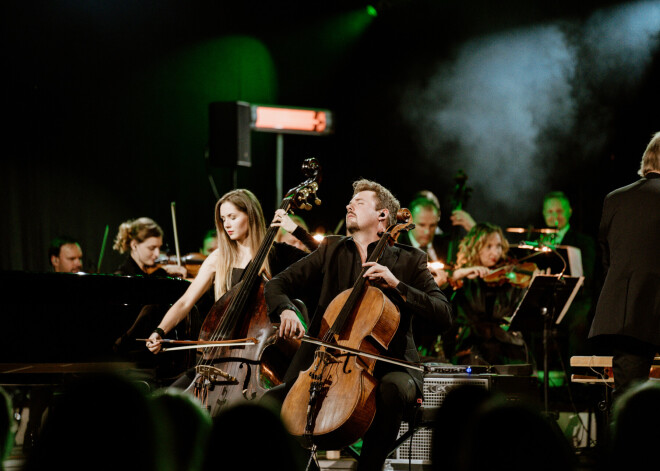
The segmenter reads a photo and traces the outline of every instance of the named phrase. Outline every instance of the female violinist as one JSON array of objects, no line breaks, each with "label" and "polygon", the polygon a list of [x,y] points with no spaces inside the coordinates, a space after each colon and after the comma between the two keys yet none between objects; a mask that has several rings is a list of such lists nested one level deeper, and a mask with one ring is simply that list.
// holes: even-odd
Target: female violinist
[{"label": "female violinist", "polygon": [[[218,247],[203,262],[196,277],[184,294],[167,312],[147,342],[148,349],[155,354],[161,350],[161,339],[183,319],[205,292],[214,286],[215,300],[219,298],[238,282],[260,246],[266,233],[266,226],[261,205],[253,193],[245,189],[239,189],[228,192],[220,198],[215,207],[215,219],[218,237]],[[266,272],[276,274],[293,262],[305,256],[306,252],[284,243],[275,243],[264,265]],[[271,226],[282,227],[305,241],[312,250],[316,247],[316,242],[311,235],[295,224],[283,210],[279,209],[275,213]],[[194,370],[192,370],[173,385],[186,387],[194,377]]]},{"label": "female violinist", "polygon": [[531,269],[522,270],[518,273],[515,265],[507,265],[506,256],[509,246],[501,227],[488,223],[477,223],[462,240],[459,246],[456,268],[452,272],[450,281],[456,289],[452,298],[452,302],[455,309],[457,326],[454,345],[447,345],[452,339],[444,344],[454,364],[489,365],[519,363],[528,363],[530,359],[525,342],[520,332],[507,331],[507,320],[513,313],[524,292],[524,288],[535,272],[533,264]]},{"label": "female violinist", "polygon": [[127,275],[164,276],[174,276],[185,277],[187,273],[185,268],[180,266],[171,264],[163,265],[155,271],[149,269],[155,265],[160,254],[160,250],[163,244],[163,231],[157,223],[148,217],[143,217],[127,221],[120,225],[113,247],[117,252],[122,253],[130,252],[125,261],[114,274]]},{"label": "female violinist", "polygon": [[[380,234],[394,223],[399,203],[387,189],[373,181],[361,180],[353,183],[353,195],[347,207],[346,222],[347,236],[327,236],[316,251],[289,267],[266,284],[265,295],[271,317],[279,317],[281,321],[281,335],[288,337],[300,337],[306,332],[291,307],[291,300],[304,293],[315,291],[315,310],[307,334],[312,337],[318,336],[326,321],[325,316],[333,302],[354,285],[361,274],[375,290],[380,290],[400,311],[400,321],[392,329],[393,336],[383,355],[413,362],[419,361],[412,333],[412,317],[419,316],[446,328],[451,324],[451,312],[449,304],[427,269],[427,255],[420,250],[404,245],[387,245],[378,262],[367,261],[380,243]],[[412,410],[421,394],[423,382],[421,372],[383,362],[377,360],[373,376],[378,383],[375,390],[375,415],[363,438],[363,445],[358,466],[359,470],[380,470],[396,438],[405,410]],[[305,412],[310,396],[291,399],[300,372],[308,368],[314,360],[316,349],[311,343],[303,343],[297,352],[285,377],[285,384],[281,389],[271,390],[267,394],[275,399],[293,402]],[[358,318],[352,325],[358,330],[366,323]],[[336,403],[327,405],[331,410],[340,406]],[[371,336],[362,343],[375,342]],[[337,443],[332,446],[342,447],[347,444]],[[356,408],[356,412],[362,413],[361,408]],[[288,407],[283,407],[283,416]]]}]

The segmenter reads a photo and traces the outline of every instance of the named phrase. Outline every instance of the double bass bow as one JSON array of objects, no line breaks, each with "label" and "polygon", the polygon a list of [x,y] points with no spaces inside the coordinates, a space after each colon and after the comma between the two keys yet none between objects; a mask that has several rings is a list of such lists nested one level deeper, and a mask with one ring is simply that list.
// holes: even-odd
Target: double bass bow
[{"label": "double bass bow", "polygon": [[[337,449],[351,444],[364,435],[374,418],[376,406],[376,388],[379,382],[372,376],[377,358],[396,360],[382,356],[382,352],[386,351],[398,328],[400,321],[400,311],[381,289],[371,286],[363,276],[368,268],[363,268],[354,285],[336,296],[330,303],[324,313],[319,334],[320,340],[306,338],[302,340],[321,345],[315,352],[312,367],[300,373],[284,400],[281,414],[287,430],[308,448]],[[397,213],[397,223],[382,234],[368,261],[377,263],[388,244],[393,244],[401,231],[413,228],[410,211],[403,209]],[[400,360],[399,364],[408,363]]]},{"label": "double bass bow", "polygon": [[[263,293],[264,284],[262,268],[272,246],[279,227],[269,227],[263,240],[254,258],[247,268],[241,280],[215,302],[201,326],[199,338],[199,344],[210,342],[211,348],[204,348],[200,345],[200,358],[196,366],[196,375],[191,387],[193,393],[209,411],[212,417],[216,416],[224,407],[237,401],[257,399],[268,389],[279,384],[298,345],[295,341],[282,339],[277,336],[277,329],[269,319]],[[309,210],[313,204],[321,204],[316,194],[320,180],[320,167],[315,158],[309,158],[303,164],[303,172],[307,178],[304,182],[288,191],[279,207],[287,212],[294,208]],[[233,339],[256,339],[256,344],[223,346],[221,342]]]}]

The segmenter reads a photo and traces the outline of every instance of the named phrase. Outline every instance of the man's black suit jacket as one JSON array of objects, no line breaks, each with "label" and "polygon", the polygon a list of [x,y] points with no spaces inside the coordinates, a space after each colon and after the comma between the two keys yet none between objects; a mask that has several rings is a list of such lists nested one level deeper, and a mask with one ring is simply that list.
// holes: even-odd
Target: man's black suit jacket
[{"label": "man's black suit jacket", "polygon": [[[352,287],[362,268],[357,246],[351,237],[339,236],[328,236],[315,251],[271,279],[265,286],[265,296],[271,320],[279,322],[279,313],[290,304],[292,299],[302,296],[319,299],[307,333],[313,337],[317,336],[322,324],[323,314],[330,303],[338,294]],[[416,315],[447,330],[452,324],[452,310],[446,298],[435,282],[427,267],[426,253],[414,248],[396,244],[386,248],[378,263],[389,268],[394,276],[401,282],[397,289],[385,289],[384,292],[400,310],[400,323],[385,355],[413,362],[419,361],[412,330],[412,318]],[[295,356],[285,378],[288,388],[297,377],[298,372],[306,369],[312,364],[315,345],[303,342]],[[403,369],[378,361],[375,373],[376,378],[388,371]],[[421,372],[404,368],[410,373],[420,391],[424,391]],[[369,257],[376,245],[375,241],[368,247]]]},{"label": "man's black suit jacket", "polygon": [[599,242],[601,246],[606,277],[599,298],[589,336],[594,337],[602,335],[622,335],[655,345],[660,346],[660,173],[652,173],[634,183],[611,192],[605,199],[599,231]]},{"label": "man's black suit jacket", "polygon": [[[446,263],[449,246],[451,238],[450,238],[449,234],[443,234],[445,233],[435,235],[432,241],[432,245],[435,252],[440,261]],[[398,244],[412,246],[409,233],[407,232],[402,232],[399,236],[397,240]],[[453,254],[457,253],[457,243]]]}]

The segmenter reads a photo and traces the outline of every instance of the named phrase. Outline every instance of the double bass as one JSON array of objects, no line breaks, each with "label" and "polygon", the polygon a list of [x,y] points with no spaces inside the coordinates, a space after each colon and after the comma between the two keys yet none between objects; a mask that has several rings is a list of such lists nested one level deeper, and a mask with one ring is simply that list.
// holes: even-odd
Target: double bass
[{"label": "double bass", "polygon": [[[195,367],[196,375],[191,387],[194,394],[214,418],[225,406],[241,400],[251,400],[259,398],[268,389],[281,383],[283,376],[298,345],[295,341],[282,339],[277,336],[277,327],[272,324],[267,314],[267,308],[263,295],[264,283],[262,267],[270,251],[279,227],[269,227],[256,255],[247,268],[241,280],[215,302],[201,327],[198,344],[209,343],[210,348],[200,348],[200,359]],[[310,210],[313,203],[319,205],[320,201],[316,195],[320,179],[320,167],[316,159],[310,158],[303,163],[303,171],[307,178],[304,182],[288,191],[279,207],[287,212],[294,208]],[[220,344],[232,339],[251,339],[251,343],[239,345],[233,343],[229,346]]]},{"label": "double bass", "polygon": [[[462,210],[464,206],[469,198],[472,189],[466,186],[466,184],[468,177],[462,169],[459,169],[454,178],[455,184],[451,200],[451,211],[452,213],[457,210]],[[456,257],[461,237],[460,236],[460,228],[454,225],[451,229],[451,237],[448,246],[447,253],[447,257],[445,265],[452,266],[456,261]]]},{"label": "double bass", "polygon": [[[376,407],[376,389],[379,382],[372,376],[377,358],[400,364],[409,363],[383,356],[398,329],[400,318],[399,308],[378,288],[370,285],[363,276],[368,268],[364,268],[352,287],[337,295],[329,304],[323,316],[319,340],[306,337],[302,339],[321,346],[314,352],[314,360],[310,368],[300,373],[284,400],[281,416],[289,432],[307,448],[338,449],[351,444],[364,435],[374,418]],[[397,215],[397,223],[382,234],[368,261],[377,263],[388,244],[395,243],[400,231],[413,228],[410,211],[404,208]]]}]

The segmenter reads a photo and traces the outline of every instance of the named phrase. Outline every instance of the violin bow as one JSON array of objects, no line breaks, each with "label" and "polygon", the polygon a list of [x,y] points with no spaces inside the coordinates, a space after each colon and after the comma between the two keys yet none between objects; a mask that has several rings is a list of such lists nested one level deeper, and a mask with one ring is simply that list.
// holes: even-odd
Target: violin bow
[{"label": "violin bow", "polygon": [[99,256],[99,260],[97,264],[97,268],[96,273],[100,273],[101,264],[102,262],[106,246],[109,232],[109,225],[106,225],[103,239],[102,244],[102,245]]},{"label": "violin bow", "polygon": [[175,243],[175,248],[177,260],[177,265],[181,267],[181,263],[179,247],[177,227],[176,221],[175,208],[175,202],[171,202],[171,211],[172,217],[173,231]]}]

